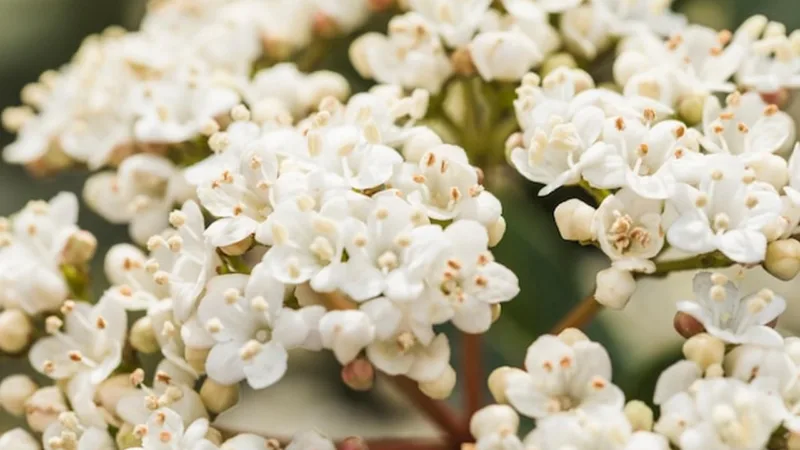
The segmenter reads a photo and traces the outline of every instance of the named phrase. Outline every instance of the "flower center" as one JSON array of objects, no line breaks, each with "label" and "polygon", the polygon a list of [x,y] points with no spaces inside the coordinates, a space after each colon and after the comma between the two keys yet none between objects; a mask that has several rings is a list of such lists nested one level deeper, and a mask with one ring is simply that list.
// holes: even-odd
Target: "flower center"
[{"label": "flower center", "polygon": [[607,237],[617,251],[621,253],[628,252],[635,243],[645,248],[650,242],[651,237],[649,231],[639,226],[635,226],[632,218],[627,214],[623,214],[618,211],[614,211],[615,219],[607,233]]}]

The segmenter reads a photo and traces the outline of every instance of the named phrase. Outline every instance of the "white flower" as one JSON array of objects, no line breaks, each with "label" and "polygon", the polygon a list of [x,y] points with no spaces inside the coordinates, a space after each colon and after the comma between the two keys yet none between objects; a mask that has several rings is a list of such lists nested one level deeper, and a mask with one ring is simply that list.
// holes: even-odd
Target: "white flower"
[{"label": "white flower", "polygon": [[124,310],[117,302],[106,299],[93,306],[83,302],[70,302],[63,307],[66,315],[64,322],[64,332],[60,331],[61,320],[54,317],[47,321],[48,331],[53,335],[38,340],[30,350],[29,357],[31,364],[35,369],[56,380],[68,378],[80,373],[89,373],[91,382],[97,384],[104,380],[114,371],[121,361],[122,347],[125,341],[127,326],[127,318]]},{"label": "white flower", "polygon": [[502,0],[503,5],[510,14],[522,18],[526,18],[537,15],[541,11],[545,11],[549,13],[562,13],[576,7],[583,2],[581,0]]},{"label": "white flower", "polygon": [[674,192],[676,181],[670,162],[675,159],[683,157],[685,153],[697,150],[697,136],[680,121],[663,121],[650,128],[650,122],[655,113],[651,111],[645,115],[645,122],[626,120],[622,117],[610,118],[605,121],[602,136],[602,144],[598,144],[582,156],[582,176],[593,186],[599,188],[609,188],[628,187],[644,198],[664,199],[669,198]]},{"label": "white flower", "polygon": [[209,429],[209,423],[207,419],[197,419],[186,428],[180,415],[168,408],[161,408],[151,414],[146,424],[146,433],[142,439],[142,446],[131,450],[217,450],[218,447],[204,437]]},{"label": "white flower", "polygon": [[678,310],[692,316],[704,326],[706,332],[728,343],[750,343],[768,345],[775,340],[776,332],[766,325],[774,320],[785,310],[786,304],[783,298],[766,289],[747,296],[741,296],[737,287],[720,274],[701,272],[695,276],[693,284],[695,299],[691,301],[682,301],[677,304]]},{"label": "white flower", "polygon": [[517,436],[519,424],[519,417],[511,407],[506,405],[490,405],[476,412],[472,417],[470,421],[470,430],[473,436],[477,439],[476,446],[477,450],[523,450],[523,444]]},{"label": "white flower", "polygon": [[71,413],[63,413],[59,416],[59,420],[50,425],[43,433],[42,440],[45,450],[55,450],[63,448],[74,448],[78,450],[114,450],[117,448],[113,439],[104,428],[91,427],[81,423],[75,415]]},{"label": "white flower", "polygon": [[418,297],[424,289],[424,277],[433,259],[443,247],[441,229],[436,226],[427,225],[427,216],[393,194],[374,196],[373,205],[364,222],[350,217],[345,226],[345,240],[344,245],[349,258],[344,264],[344,275],[338,287],[354,301],[364,301],[384,294],[396,300],[409,300]]},{"label": "white flower", "polygon": [[505,394],[511,405],[523,415],[537,419],[541,419],[564,412],[580,410],[592,415],[598,414],[607,409],[611,411],[621,411],[624,401],[624,395],[618,387],[611,383],[611,363],[607,352],[600,344],[588,341],[579,341],[570,346],[554,335],[540,336],[528,349],[525,364],[526,371],[516,370],[507,374]]},{"label": "white flower", "polygon": [[[750,449],[763,448],[773,432],[780,424],[786,412],[779,397],[762,392],[756,387],[735,379],[721,378],[701,380],[694,384],[690,394],[680,394],[662,405],[662,417],[656,425],[656,430],[670,436],[674,443],[679,444],[681,449],[690,450],[702,450],[711,449],[730,450],[744,448]],[[682,421],[678,428],[676,419]]]},{"label": "white flower", "polygon": [[215,142],[214,149],[215,153],[202,160],[188,167],[184,172],[184,176],[187,182],[193,186],[198,186],[210,183],[224,171],[237,172],[242,165],[242,155],[257,142],[262,143],[259,139],[263,134],[263,130],[255,122],[238,120],[232,123],[222,132],[213,134],[209,139],[209,147],[214,139],[222,143]]},{"label": "white flower", "polygon": [[444,83],[451,75],[453,71],[450,61],[436,32],[425,18],[413,12],[393,17],[389,24],[389,35],[385,36],[377,33],[366,33],[352,43],[350,49],[350,58],[358,72],[364,77],[373,78],[382,83],[395,84],[408,88],[423,88],[434,94],[438,93]]},{"label": "white flower", "polygon": [[427,343],[420,340],[411,331],[400,331],[390,339],[378,339],[366,347],[366,355],[375,367],[389,375],[404,375],[418,382],[427,382],[436,380],[448,369],[451,352],[448,339],[445,334],[440,334]]},{"label": "white flower", "polygon": [[206,371],[211,378],[219,383],[227,385],[246,379],[251,387],[258,389],[265,388],[280,380],[287,368],[287,349],[303,345],[310,333],[309,325],[319,318],[319,307],[309,307],[296,311],[282,307],[285,291],[284,285],[273,278],[266,267],[257,265],[251,276],[236,274],[218,276],[209,280],[205,294],[198,308],[198,320],[212,336],[215,342],[206,360]]},{"label": "white flower", "polygon": [[603,13],[605,18],[611,22],[613,33],[623,35],[630,34],[642,29],[648,29],[665,36],[668,36],[684,28],[687,21],[684,16],[670,11],[670,4],[672,0],[601,0],[593,4]]},{"label": "white flower", "polygon": [[431,22],[437,32],[449,47],[457,48],[467,44],[473,36],[490,5],[491,0],[470,0],[466,1],[456,0],[411,0],[410,5],[413,11],[421,15]]},{"label": "white flower", "polygon": [[603,200],[596,213],[592,222],[593,233],[604,253],[609,256],[617,268],[648,273],[655,270],[655,266],[651,259],[658,255],[664,244],[664,232],[661,226],[662,202],[639,197],[631,190],[624,188]]},{"label": "white flower", "polygon": [[477,35],[468,46],[472,60],[480,76],[486,81],[517,81],[532,67],[540,63],[543,57],[542,53],[534,41],[524,34],[517,31],[496,31],[492,32],[483,32]]},{"label": "white flower", "polygon": [[375,328],[368,315],[361,311],[353,310],[345,311],[329,311],[320,319],[319,326],[323,347],[333,350],[339,362],[344,366],[355,358],[359,352],[374,341]]},{"label": "white flower", "polygon": [[794,341],[788,339],[784,343],[780,338],[774,340],[774,346],[747,344],[737,346],[726,355],[723,365],[727,376],[749,382],[755,380],[765,384],[774,383],[779,393],[783,394],[796,388],[798,369],[790,354]]},{"label": "white flower", "polygon": [[[800,53],[797,46],[797,35],[793,34],[788,37],[783,34],[766,36],[754,43],[749,53],[740,66],[736,78],[739,83],[765,93],[774,93],[783,88],[793,89],[800,85]],[[761,16],[760,19],[767,20]],[[760,16],[755,16],[752,20]]]},{"label": "white flower", "polygon": [[762,229],[775,221],[783,208],[781,200],[773,187],[764,183],[753,181],[754,176],[743,168],[743,164],[734,158],[718,155],[722,158],[712,157],[698,189],[688,185],[678,185],[675,195],[670,202],[681,216],[667,228],[667,238],[669,243],[680,250],[694,254],[700,254],[719,250],[727,257],[739,263],[757,263],[764,259],[767,241]]},{"label": "white flower", "polygon": [[518,279],[508,268],[494,261],[488,249],[488,236],[484,227],[474,221],[462,220],[453,223],[444,230],[443,238],[448,245],[439,255],[429,270],[427,277],[428,288],[425,292],[426,302],[432,303],[445,317],[449,316],[456,327],[467,333],[483,333],[490,327],[492,320],[492,306],[511,300],[519,293]]},{"label": "white flower", "polygon": [[567,49],[576,54],[591,60],[595,59],[599,53],[611,44],[611,28],[612,24],[601,10],[590,5],[581,5],[563,12],[560,21],[560,30]]},{"label": "white flower", "polygon": [[344,100],[349,92],[346,80],[340,75],[334,72],[323,71],[306,74],[298,70],[294,63],[281,63],[266,69],[258,71],[248,85],[245,92],[245,99],[254,107],[260,103],[270,99],[278,100],[292,115],[298,118],[307,114],[310,109],[316,107],[323,98],[330,95],[339,100]]},{"label": "white flower", "polygon": [[742,156],[746,162],[748,157],[753,157],[755,153],[773,153],[785,151],[793,144],[795,135],[795,125],[790,116],[773,105],[767,105],[758,93],[750,92],[744,94],[734,93],[728,96],[725,109],[716,97],[708,97],[704,105],[703,116],[703,125],[706,139],[702,141],[704,147],[710,152],[723,152]]},{"label": "white flower", "polygon": [[0,436],[0,450],[40,450],[41,447],[33,436],[22,428],[14,428],[1,434]]},{"label": "white flower", "polygon": [[[165,263],[171,255],[165,255],[158,259],[159,254],[154,254],[155,258],[147,259],[146,255],[135,246],[128,244],[117,244],[110,249],[105,257],[104,266],[106,276],[113,286],[104,294],[114,298],[127,310],[145,310],[155,303],[169,296],[169,290],[167,285],[159,285],[153,278],[154,271],[159,270],[170,269]],[[164,252],[169,250],[161,248],[156,250]]]}]

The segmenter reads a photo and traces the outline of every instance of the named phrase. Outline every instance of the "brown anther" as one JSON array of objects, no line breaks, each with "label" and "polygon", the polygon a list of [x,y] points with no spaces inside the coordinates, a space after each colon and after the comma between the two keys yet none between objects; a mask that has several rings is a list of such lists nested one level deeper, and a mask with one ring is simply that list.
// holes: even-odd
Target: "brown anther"
[{"label": "brown anther", "polygon": [[568,356],[564,356],[560,361],[559,363],[562,368],[569,368],[572,364],[572,359]]},{"label": "brown anther", "polygon": [[645,110],[644,108],[643,114],[645,121],[649,122],[653,122],[656,118],[656,114],[654,110],[650,108],[646,108]]},{"label": "brown anther", "polygon": [[488,279],[485,277],[481,275],[477,275],[474,280],[476,285],[482,288],[486,287],[488,284]]},{"label": "brown anther", "polygon": [[735,116],[735,114],[731,112],[724,112],[720,114],[719,117],[722,120],[732,120]]},{"label": "brown anther", "polygon": [[621,131],[625,130],[626,126],[624,119],[621,117],[617,117],[615,121],[615,125],[617,130]]},{"label": "brown anther", "polygon": [[130,286],[126,285],[123,285],[119,286],[118,291],[122,296],[128,297],[132,296],[133,292],[132,288]]},{"label": "brown anther", "polygon": [[103,317],[98,317],[96,321],[96,327],[101,330],[105,329],[107,325],[107,323]]},{"label": "brown anther", "polygon": [[155,379],[160,382],[167,384],[171,384],[172,380],[172,377],[168,374],[167,373],[162,371],[158,371],[157,373],[156,371]]},{"label": "brown anther", "polygon": [[436,163],[436,156],[432,153],[427,153],[424,158],[425,165],[429,167]]},{"label": "brown anther", "polygon": [[775,115],[779,110],[778,106],[774,104],[769,104],[771,105],[766,106],[764,110],[764,115],[769,117]]},{"label": "brown anther", "polygon": [[83,360],[81,353],[77,351],[69,351],[68,354],[69,359],[74,362],[79,362]]},{"label": "brown anther", "polygon": [[462,268],[462,264],[457,260],[452,258],[447,260],[447,266],[453,269],[454,270],[459,270]]},{"label": "brown anther", "polygon": [[749,127],[745,124],[741,122],[737,124],[737,127],[738,131],[745,134],[749,132]]},{"label": "brown anther", "polygon": [[607,384],[606,380],[603,379],[598,377],[594,377],[591,382],[591,386],[595,389],[599,390],[604,388],[608,385]]},{"label": "brown anther", "polygon": [[731,31],[730,31],[726,29],[725,30],[721,30],[718,34],[718,42],[723,46],[727,45],[731,40],[733,35]]},{"label": "brown anther", "polygon": [[553,366],[552,362],[548,361],[546,361],[542,364],[542,368],[547,372],[552,372],[554,367]]},{"label": "brown anther", "polygon": [[675,136],[680,139],[681,138],[685,135],[686,131],[686,127],[681,125],[677,127],[676,127],[674,131]]},{"label": "brown anther", "polygon": [[424,175],[420,174],[416,174],[412,176],[412,180],[417,183],[420,184],[421,184],[425,183],[426,179]]},{"label": "brown anther", "polygon": [[643,143],[639,145],[638,150],[639,154],[642,156],[647,155],[649,151],[649,147],[647,144]]},{"label": "brown anther", "polygon": [[709,52],[710,55],[715,57],[721,55],[723,51],[724,50],[720,47],[715,46],[710,49]]}]

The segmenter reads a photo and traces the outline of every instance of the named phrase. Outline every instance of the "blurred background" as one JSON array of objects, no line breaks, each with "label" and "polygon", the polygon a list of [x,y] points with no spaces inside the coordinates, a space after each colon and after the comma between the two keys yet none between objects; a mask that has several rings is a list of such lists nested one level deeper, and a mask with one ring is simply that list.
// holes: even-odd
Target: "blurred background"
[{"label": "blurred background", "polygon": [[[591,291],[595,273],[608,264],[604,257],[578,245],[560,241],[552,219],[552,209],[564,198],[575,194],[568,191],[542,200],[534,195],[538,188],[513,174],[496,189],[503,202],[509,231],[494,254],[520,277],[522,294],[505,308],[502,316],[485,340],[483,360],[487,374],[500,364],[521,365],[526,348],[537,336],[548,331],[571,307]],[[338,380],[338,367],[332,359],[321,365],[316,357],[313,362],[299,354],[288,377],[277,386],[250,397],[252,403],[280,405],[274,412],[253,416],[249,405],[242,405],[228,414],[228,422],[244,429],[273,433],[288,429],[315,427],[333,436],[356,434],[378,436],[430,435],[436,431],[385,383],[379,383],[374,393],[352,394]],[[115,23],[134,30],[144,10],[144,0],[0,0],[0,108],[19,104],[19,90],[45,70],[66,63],[85,37]],[[623,312],[604,312],[589,326],[588,333],[608,347],[615,365],[614,379],[630,397],[650,398],[656,374],[680,354],[680,341],[671,327],[675,301],[691,296],[691,273],[674,275],[664,279],[643,281],[629,307]],[[789,30],[800,27],[799,0],[677,0],[675,7],[690,16],[690,21],[720,28],[731,28],[756,12],[784,22]],[[0,163],[0,216],[19,210],[30,198],[49,198],[62,189],[79,193],[85,176],[78,173],[42,180],[32,180],[21,168]],[[780,283],[759,270],[749,271],[743,288],[757,290],[766,282],[789,299],[789,311],[781,318],[780,327],[790,332],[800,330],[800,282]],[[81,226],[94,232],[101,244],[96,261],[95,292],[102,292],[102,256],[109,244],[127,239],[125,227],[112,227],[84,207],[81,212]],[[24,370],[28,362],[17,360],[0,360],[0,377]],[[348,65],[344,52],[330,64],[342,68]],[[0,432],[17,422],[0,415]],[[5,145],[14,137],[6,133],[0,136],[0,144]],[[453,350],[458,368],[457,339]],[[457,394],[452,402],[460,403]]]}]

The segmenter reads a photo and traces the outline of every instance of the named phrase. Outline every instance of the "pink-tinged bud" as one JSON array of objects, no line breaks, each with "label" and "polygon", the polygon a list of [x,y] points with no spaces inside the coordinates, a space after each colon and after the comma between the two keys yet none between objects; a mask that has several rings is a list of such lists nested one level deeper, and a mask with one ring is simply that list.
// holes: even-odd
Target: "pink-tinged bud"
[{"label": "pink-tinged bud", "polygon": [[369,448],[366,442],[363,438],[357,437],[350,437],[342,441],[339,446],[339,450],[368,450]]},{"label": "pink-tinged bud", "polygon": [[374,368],[370,362],[364,359],[355,359],[342,368],[341,375],[343,382],[352,389],[358,391],[366,391],[371,389],[373,385],[375,376]]},{"label": "pink-tinged bud", "polygon": [[674,318],[673,324],[676,331],[683,337],[688,339],[696,335],[705,331],[704,326],[695,318],[683,312],[677,312]]}]

